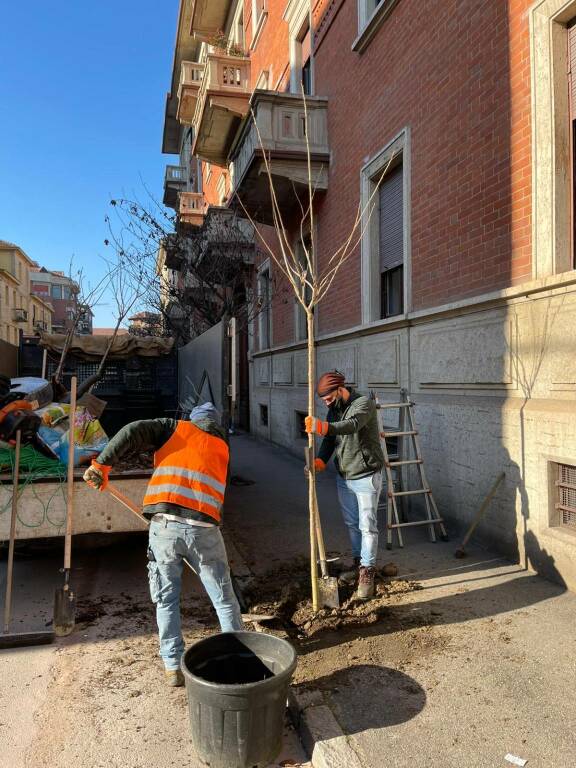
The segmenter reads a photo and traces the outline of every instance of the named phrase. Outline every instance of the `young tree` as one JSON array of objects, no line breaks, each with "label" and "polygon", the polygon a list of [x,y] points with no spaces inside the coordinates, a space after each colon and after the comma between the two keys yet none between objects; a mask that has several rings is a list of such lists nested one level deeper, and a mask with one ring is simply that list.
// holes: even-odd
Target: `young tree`
[{"label": "young tree", "polygon": [[[269,188],[274,229],[277,241],[277,251],[272,247],[262,233],[239,197],[238,201],[247,218],[252,224],[262,244],[288,285],[305,313],[307,329],[308,387],[308,415],[313,417],[315,410],[315,383],[316,379],[314,314],[316,308],[328,294],[340,269],[356,252],[375,206],[375,199],[381,180],[389,169],[394,157],[389,159],[370,197],[364,206],[359,203],[350,231],[336,249],[319,259],[316,246],[314,221],[317,178],[313,174],[309,140],[307,100],[302,88],[305,129],[307,168],[307,198],[304,204],[295,191],[300,211],[298,224],[299,236],[296,248],[286,228],[284,216],[276,195],[273,178],[270,153],[265,149],[253,110],[252,119],[257,135],[260,151],[264,161]],[[313,609],[318,611],[317,558],[319,538],[322,546],[320,517],[317,503],[314,464],[314,435],[308,434],[308,454],[310,459],[308,468],[311,584]]]},{"label": "young tree", "polygon": [[72,260],[69,269],[69,278],[74,297],[73,313],[68,326],[64,343],[57,368],[52,378],[54,385],[59,386],[65,361],[72,343],[73,337],[84,315],[99,303],[104,295],[112,278],[116,268],[109,271],[92,287],[85,278],[84,269],[81,268],[74,272]]}]

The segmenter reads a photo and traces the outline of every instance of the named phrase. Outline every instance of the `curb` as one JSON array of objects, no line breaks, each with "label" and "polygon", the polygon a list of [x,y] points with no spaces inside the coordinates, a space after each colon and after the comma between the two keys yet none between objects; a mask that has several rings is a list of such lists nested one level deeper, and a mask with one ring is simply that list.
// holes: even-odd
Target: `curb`
[{"label": "curb", "polygon": [[325,704],[322,694],[319,690],[305,691],[299,692],[291,687],[288,697],[288,707],[290,716],[297,731],[303,746],[311,761],[313,768],[363,768],[359,756],[350,744],[349,738],[342,730],[330,708]]},{"label": "curb", "polygon": [[[348,736],[344,733],[331,710],[327,705],[320,690],[298,691],[290,687],[288,695],[288,712],[304,750],[310,759],[312,768],[364,768],[357,752],[352,747]],[[248,585],[253,578],[253,574],[231,540],[223,532],[230,566],[241,586]]]}]

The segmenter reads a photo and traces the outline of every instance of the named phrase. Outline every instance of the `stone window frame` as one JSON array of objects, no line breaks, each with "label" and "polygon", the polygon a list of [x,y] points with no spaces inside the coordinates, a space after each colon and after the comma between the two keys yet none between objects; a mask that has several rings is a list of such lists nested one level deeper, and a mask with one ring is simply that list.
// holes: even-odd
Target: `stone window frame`
[{"label": "stone window frame", "polygon": [[[290,93],[301,95],[302,65],[302,48],[300,40],[303,29],[308,22],[309,30],[313,30],[310,4],[309,0],[289,0],[283,15],[283,20],[287,22],[289,33],[289,55],[290,77]],[[315,94],[314,59],[312,46],[311,51],[311,92]],[[311,45],[313,36],[311,34]]]},{"label": "stone window frame", "polygon": [[382,25],[400,0],[381,0],[371,12],[368,4],[372,1],[370,0],[358,0],[358,35],[352,44],[351,49],[358,53],[363,53],[366,49]]},{"label": "stone window frame", "polygon": [[267,0],[252,0],[251,9],[252,7],[252,39],[249,48],[252,52],[256,47],[260,38],[268,16],[268,7]]},{"label": "stone window frame", "polygon": [[535,279],[573,271],[571,220],[571,195],[572,173],[566,173],[566,158],[570,158],[570,129],[567,75],[567,23],[576,16],[576,0],[540,0],[530,11],[530,33],[532,112],[532,276]]},{"label": "stone window frame", "polygon": [[[360,189],[361,209],[364,213],[361,241],[361,305],[363,325],[394,322],[405,319],[411,308],[411,272],[411,167],[410,130],[406,125],[393,139],[366,162],[360,172]],[[404,199],[403,210],[404,232],[403,248],[404,252],[404,313],[389,318],[380,319],[380,281],[378,245],[379,241],[379,219],[377,215],[378,198],[375,192],[377,183],[391,158],[402,156],[403,170],[403,189]],[[371,196],[370,210],[368,207]]]}]

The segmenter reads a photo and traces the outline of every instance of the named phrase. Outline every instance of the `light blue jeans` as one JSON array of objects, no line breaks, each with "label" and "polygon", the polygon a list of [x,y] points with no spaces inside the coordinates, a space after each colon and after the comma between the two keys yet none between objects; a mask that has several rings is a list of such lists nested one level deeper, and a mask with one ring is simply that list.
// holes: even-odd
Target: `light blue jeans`
[{"label": "light blue jeans", "polygon": [[217,526],[205,527],[191,525],[174,521],[154,521],[150,524],[149,547],[155,559],[149,562],[148,567],[151,598],[156,605],[156,612],[160,641],[160,655],[167,670],[179,669],[180,659],[184,651],[184,643],[181,631],[180,600],[183,560],[187,559],[199,576],[217,613],[222,632],[243,630],[240,608],[233,590],[225,548],[221,532]]},{"label": "light blue jeans", "polygon": [[347,481],[338,474],[337,479],[337,492],[345,524],[348,528],[351,544],[353,557],[360,558],[360,565],[367,567],[372,567],[376,564],[378,545],[378,522],[377,515],[378,503],[382,485],[382,472],[378,472],[366,477]]}]

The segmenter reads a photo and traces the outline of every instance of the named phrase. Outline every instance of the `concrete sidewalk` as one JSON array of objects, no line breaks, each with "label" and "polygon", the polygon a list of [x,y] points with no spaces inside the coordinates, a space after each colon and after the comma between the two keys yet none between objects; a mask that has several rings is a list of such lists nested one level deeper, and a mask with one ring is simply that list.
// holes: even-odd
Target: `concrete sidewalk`
[{"label": "concrete sidewalk", "polygon": [[[569,766],[575,763],[576,661],[576,596],[483,549],[472,547],[466,561],[453,558],[457,542],[431,544],[424,529],[414,529],[403,550],[386,551],[381,544],[380,563],[394,560],[402,575],[419,582],[422,588],[393,601],[377,623],[316,635],[299,643],[299,662],[294,685],[295,700],[303,714],[300,724],[315,766],[381,768],[478,767],[511,765],[505,758],[509,753],[528,761],[528,766]],[[278,448],[259,443],[246,435],[232,440],[233,470],[255,484],[229,489],[226,517],[228,535],[254,570],[261,573],[309,552],[306,489],[301,462]],[[336,500],[334,478],[326,474],[319,479],[319,499],[328,548],[346,553],[349,545]]]}]

